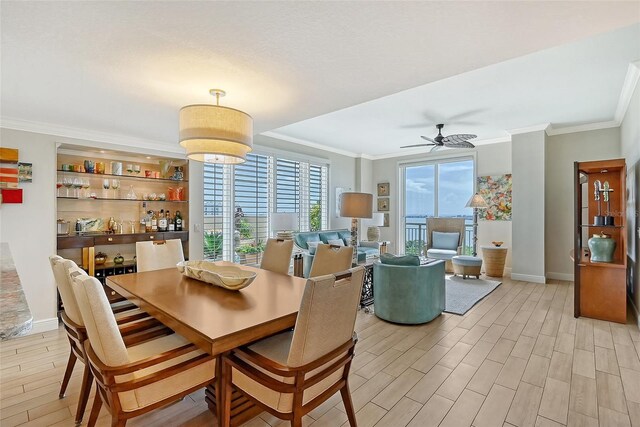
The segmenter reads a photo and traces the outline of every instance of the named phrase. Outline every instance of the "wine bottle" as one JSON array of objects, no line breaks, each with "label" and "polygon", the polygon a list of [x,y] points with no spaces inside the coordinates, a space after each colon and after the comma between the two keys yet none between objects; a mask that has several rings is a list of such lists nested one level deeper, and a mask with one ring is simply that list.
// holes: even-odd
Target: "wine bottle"
[{"label": "wine bottle", "polygon": [[175,215],[175,231],[183,231],[183,220],[180,211],[178,210]]}]

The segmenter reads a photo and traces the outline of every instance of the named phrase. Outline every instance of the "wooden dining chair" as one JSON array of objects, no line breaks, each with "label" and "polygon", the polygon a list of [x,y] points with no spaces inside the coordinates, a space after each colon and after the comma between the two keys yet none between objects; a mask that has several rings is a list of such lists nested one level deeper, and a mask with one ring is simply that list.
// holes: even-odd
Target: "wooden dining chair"
[{"label": "wooden dining chair", "polygon": [[356,427],[356,420],[348,383],[348,377],[357,337],[354,331],[357,310],[364,278],[364,267],[357,267],[349,271],[335,275],[327,275],[308,279],[294,329],[259,341],[247,347],[242,347],[223,357],[223,389],[221,425],[225,427],[230,426],[232,385],[266,411],[279,418],[290,421],[293,427],[302,426],[302,417],[340,390],[350,425]]},{"label": "wooden dining chair", "polygon": [[274,272],[288,275],[291,262],[291,257],[293,249],[293,240],[273,239],[268,239],[262,259],[260,268]]},{"label": "wooden dining chair", "polygon": [[[86,328],[71,285],[72,276],[86,276],[86,272],[78,267],[76,263],[55,255],[49,257],[54,276],[63,304],[64,309],[60,314],[61,319],[70,344],[71,350],[63,378],[59,394],[60,399],[64,397],[68,384],[77,360],[85,364],[75,420],[76,424],[80,424],[84,413],[89,396],[92,383],[92,377],[84,349],[84,343],[87,339]],[[119,329],[126,338],[127,345],[144,341],[154,337],[168,334],[173,332],[144,312],[132,305],[133,309],[121,310],[123,305],[118,303],[115,308],[115,315]],[[114,311],[114,307],[110,306],[111,310]]]},{"label": "wooden dining chair", "polygon": [[348,270],[352,266],[353,248],[352,246],[342,246],[323,244],[318,244],[310,271],[309,277],[316,277]]},{"label": "wooden dining chair", "polygon": [[182,243],[180,239],[165,240],[167,241],[157,242],[146,241],[144,242],[136,242],[136,255],[137,271],[142,272],[170,268],[175,268],[177,263],[184,261],[184,257]]},{"label": "wooden dining chair", "polygon": [[77,299],[79,308],[85,323],[88,339],[84,344],[89,364],[97,385],[97,390],[88,423],[90,427],[94,426],[103,404],[111,414],[112,426],[125,426],[127,420],[174,402],[212,382],[215,377],[216,360],[183,337],[175,333],[150,340],[127,348],[100,282],[93,277],[78,275],[73,278],[73,291]]}]

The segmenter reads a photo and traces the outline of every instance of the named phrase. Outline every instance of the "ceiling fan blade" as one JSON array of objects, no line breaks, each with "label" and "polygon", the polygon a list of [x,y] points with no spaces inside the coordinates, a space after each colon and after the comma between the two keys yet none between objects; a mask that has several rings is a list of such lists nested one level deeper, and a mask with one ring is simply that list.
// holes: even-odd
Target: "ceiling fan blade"
[{"label": "ceiling fan blade", "polygon": [[451,142],[443,141],[445,146],[451,148],[475,148],[474,144],[471,143],[467,141],[453,141]]},{"label": "ceiling fan blade", "polygon": [[431,142],[435,144],[437,144],[437,143],[434,139],[424,136],[419,136],[423,139]]},{"label": "ceiling fan blade", "polygon": [[485,108],[478,108],[476,109],[471,109],[457,114],[451,115],[447,118],[449,122],[454,122],[458,123],[457,119],[466,118],[466,117],[475,115],[483,112],[488,110]]},{"label": "ceiling fan blade", "polygon": [[446,144],[448,142],[463,142],[477,137],[477,135],[471,134],[452,134],[454,135],[449,135],[443,138],[442,142]]},{"label": "ceiling fan blade", "polygon": [[430,153],[436,151],[443,146],[441,145],[436,145],[429,151]]},{"label": "ceiling fan blade", "polygon": [[424,147],[429,146],[436,145],[438,144],[415,144],[413,145],[402,146],[399,148],[407,148],[420,147]]}]

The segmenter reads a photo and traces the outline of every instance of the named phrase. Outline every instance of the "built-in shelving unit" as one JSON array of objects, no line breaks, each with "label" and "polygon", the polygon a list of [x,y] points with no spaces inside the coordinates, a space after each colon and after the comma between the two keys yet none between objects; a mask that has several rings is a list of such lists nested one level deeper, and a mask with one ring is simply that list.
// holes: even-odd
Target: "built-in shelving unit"
[{"label": "built-in shelving unit", "polygon": [[[63,149],[58,152],[57,163],[58,185],[66,178],[83,181],[89,188],[58,187],[57,206],[58,219],[70,224],[68,234],[58,235],[57,242],[58,253],[63,257],[73,259],[89,274],[99,279],[105,288],[105,292],[111,301],[119,301],[121,297],[106,286],[106,278],[113,275],[132,273],[136,271],[135,252],[135,242],[177,239],[182,240],[184,255],[188,258],[188,164],[185,159],[154,159],[134,153],[99,153],[92,149],[77,149],[68,150]],[[184,223],[182,231],[145,232],[139,221],[145,210],[170,210],[173,216],[180,209]],[[93,223],[104,224],[98,229],[76,231],[75,226],[78,219],[101,220]],[[102,163],[100,173],[87,172],[84,168],[85,160]],[[124,226],[115,232],[107,230],[110,217]],[[95,256],[100,252],[107,254],[107,263],[95,264]],[[172,161],[172,167],[162,176],[160,161]],[[135,165],[140,170],[140,174],[127,173],[125,165]],[[182,167],[183,179],[174,179],[174,166]],[[125,258],[124,263],[116,264],[112,261],[118,253]],[[176,189],[181,196],[180,200],[169,200]],[[126,197],[132,189],[136,198]],[[118,189],[113,189],[113,182],[119,183]],[[145,176],[145,171],[149,171],[150,176]],[[103,188],[108,182],[109,188]]]},{"label": "built-in shelving unit", "polygon": [[[626,167],[624,159],[610,160],[574,163],[575,215],[575,246],[572,252],[581,256],[574,256],[575,294],[574,303],[574,315],[616,322],[625,323],[627,315],[626,286],[626,270],[627,266],[626,251]],[[609,234],[616,244],[612,262],[592,262],[588,243],[589,237],[602,233]],[[609,209],[605,214],[614,218],[614,225],[594,225],[594,217],[599,214],[603,215],[603,204],[600,205],[600,213],[594,194],[594,183],[597,179],[603,184],[606,180],[613,191],[609,193]]]}]

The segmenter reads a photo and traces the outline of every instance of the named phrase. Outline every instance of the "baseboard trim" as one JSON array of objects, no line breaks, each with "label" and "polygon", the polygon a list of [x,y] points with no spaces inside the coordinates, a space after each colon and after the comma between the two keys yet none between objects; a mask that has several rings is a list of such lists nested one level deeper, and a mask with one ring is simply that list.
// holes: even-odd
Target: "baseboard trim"
[{"label": "baseboard trim", "polygon": [[640,330],[640,312],[633,302],[633,300],[629,294],[628,296],[630,303],[631,306],[635,314],[636,320],[637,325]]},{"label": "baseboard trim", "polygon": [[574,281],[574,274],[561,273],[555,272],[547,272],[546,274],[546,278],[555,280],[570,281]]},{"label": "baseboard trim", "polygon": [[59,324],[58,323],[58,317],[43,319],[41,320],[33,321],[31,330],[28,335],[36,334],[45,332],[57,329]]},{"label": "baseboard trim", "polygon": [[514,280],[545,284],[543,283],[546,283],[546,277],[544,276],[529,275],[525,274],[511,273],[511,278]]}]

